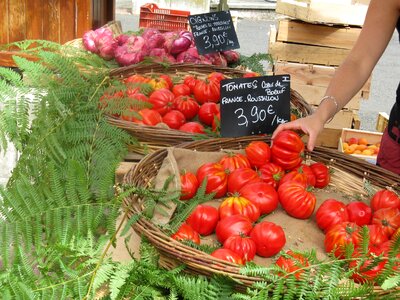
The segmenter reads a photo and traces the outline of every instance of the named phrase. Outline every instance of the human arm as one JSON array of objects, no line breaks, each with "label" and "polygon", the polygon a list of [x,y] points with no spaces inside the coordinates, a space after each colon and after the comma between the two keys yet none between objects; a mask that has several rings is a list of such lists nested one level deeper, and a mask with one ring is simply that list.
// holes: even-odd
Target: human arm
[{"label": "human arm", "polygon": [[314,148],[317,137],[322,130],[325,124],[341,109],[345,106],[360,89],[367,80],[390,40],[399,17],[400,4],[400,0],[371,0],[363,27],[359,37],[349,54],[337,70],[326,91],[325,95],[330,97],[322,101],[316,111],[311,115],[279,126],[273,134],[272,139],[281,131],[286,129],[301,130],[309,136],[307,147],[311,152]]}]

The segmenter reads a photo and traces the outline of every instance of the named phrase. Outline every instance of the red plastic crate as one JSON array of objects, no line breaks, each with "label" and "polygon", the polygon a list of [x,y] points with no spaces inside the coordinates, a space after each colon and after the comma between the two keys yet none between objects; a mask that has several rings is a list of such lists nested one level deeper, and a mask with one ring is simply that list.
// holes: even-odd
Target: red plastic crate
[{"label": "red plastic crate", "polygon": [[164,31],[189,30],[188,16],[191,15],[189,11],[176,10],[159,8],[156,4],[152,3],[148,3],[140,7],[139,28],[153,28]]}]

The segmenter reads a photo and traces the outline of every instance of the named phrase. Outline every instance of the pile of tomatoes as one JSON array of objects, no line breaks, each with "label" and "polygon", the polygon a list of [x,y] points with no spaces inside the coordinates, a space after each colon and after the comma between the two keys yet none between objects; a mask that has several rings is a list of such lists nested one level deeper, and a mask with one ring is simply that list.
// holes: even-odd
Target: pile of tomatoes
[{"label": "pile of tomatoes", "polygon": [[[144,125],[153,126],[162,123],[166,124],[169,128],[191,133],[196,134],[203,134],[206,132],[205,128],[212,128],[213,131],[217,131],[219,126],[220,112],[219,104],[220,98],[220,81],[227,78],[224,74],[219,72],[212,72],[203,78],[199,78],[194,75],[187,75],[183,78],[173,77],[165,74],[154,77],[136,74],[126,78],[124,82],[126,89],[122,91],[107,93],[100,98],[100,108],[107,108],[118,107],[118,103],[125,101],[125,106],[122,111],[112,112],[113,115],[124,120]],[[252,77],[260,75],[254,72],[250,72],[243,75],[243,77]],[[139,101],[141,105],[137,105]]]},{"label": "pile of tomatoes", "polygon": [[[286,242],[285,232],[281,226],[262,218],[274,211],[280,205],[288,215],[300,219],[309,219],[315,210],[317,227],[325,232],[325,248],[327,253],[331,253],[339,258],[344,258],[345,248],[351,243],[354,247],[354,256],[360,255],[361,226],[368,225],[370,237],[370,255],[379,255],[389,250],[390,238],[400,233],[400,199],[394,192],[383,190],[377,192],[371,200],[371,206],[359,201],[351,202],[347,204],[334,199],[326,199],[316,211],[316,198],[312,190],[325,188],[330,182],[330,172],[328,167],[319,161],[307,165],[303,159],[304,143],[294,131],[283,131],[278,134],[271,145],[261,141],[253,141],[244,149],[245,154],[237,153],[228,153],[217,162],[206,163],[200,166],[195,173],[184,172],[180,175],[181,183],[181,200],[188,201],[195,195],[199,186],[206,179],[206,193],[214,193],[214,198],[222,199],[219,207],[204,204],[197,206],[187,219],[172,237],[178,240],[189,240],[200,245],[200,237],[215,234],[218,241],[222,246],[210,255],[238,264],[243,264],[252,260],[255,256],[270,257],[280,253]],[[300,253],[289,250],[274,262],[285,271],[299,277],[303,268],[309,264],[306,258]],[[383,262],[371,268],[367,264],[356,275],[352,275],[355,281],[360,282],[373,279],[383,267]],[[359,267],[355,258],[348,266]]]}]

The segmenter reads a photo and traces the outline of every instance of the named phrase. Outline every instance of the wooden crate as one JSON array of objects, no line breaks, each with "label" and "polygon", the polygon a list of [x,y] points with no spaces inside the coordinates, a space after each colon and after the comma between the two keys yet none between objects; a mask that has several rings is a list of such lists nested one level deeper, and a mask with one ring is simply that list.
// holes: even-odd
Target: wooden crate
[{"label": "wooden crate", "polygon": [[366,0],[277,0],[276,9],[277,13],[282,14],[311,23],[341,24],[362,26],[365,18],[369,2]]},{"label": "wooden crate", "polygon": [[[305,98],[307,102],[314,106],[319,105],[320,102],[325,93],[328,86],[337,69],[336,67],[311,64],[291,63],[287,62],[277,61],[274,64],[274,75],[290,74],[291,78],[291,87],[300,93]],[[358,110],[360,107],[360,101],[368,99],[371,85],[371,76],[360,90],[343,109],[352,110]]]},{"label": "wooden crate", "polygon": [[379,132],[384,132],[388,124],[389,116],[386,112],[379,112],[376,125],[376,130]]}]

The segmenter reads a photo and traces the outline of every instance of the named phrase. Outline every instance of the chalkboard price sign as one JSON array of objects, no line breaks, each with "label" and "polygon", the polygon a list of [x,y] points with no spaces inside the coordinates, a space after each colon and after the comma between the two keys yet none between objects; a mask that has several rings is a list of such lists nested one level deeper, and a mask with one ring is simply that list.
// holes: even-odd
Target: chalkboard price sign
[{"label": "chalkboard price sign", "polygon": [[194,38],[197,50],[202,55],[222,51],[240,48],[238,40],[231,16],[230,11],[221,11],[219,12],[206,13],[204,14],[190,15],[188,18]]},{"label": "chalkboard price sign", "polygon": [[272,133],[279,124],[288,122],[290,119],[290,75],[279,75],[275,76],[266,76],[247,78],[227,79],[221,81],[221,137],[236,137],[267,133],[268,134]]}]

